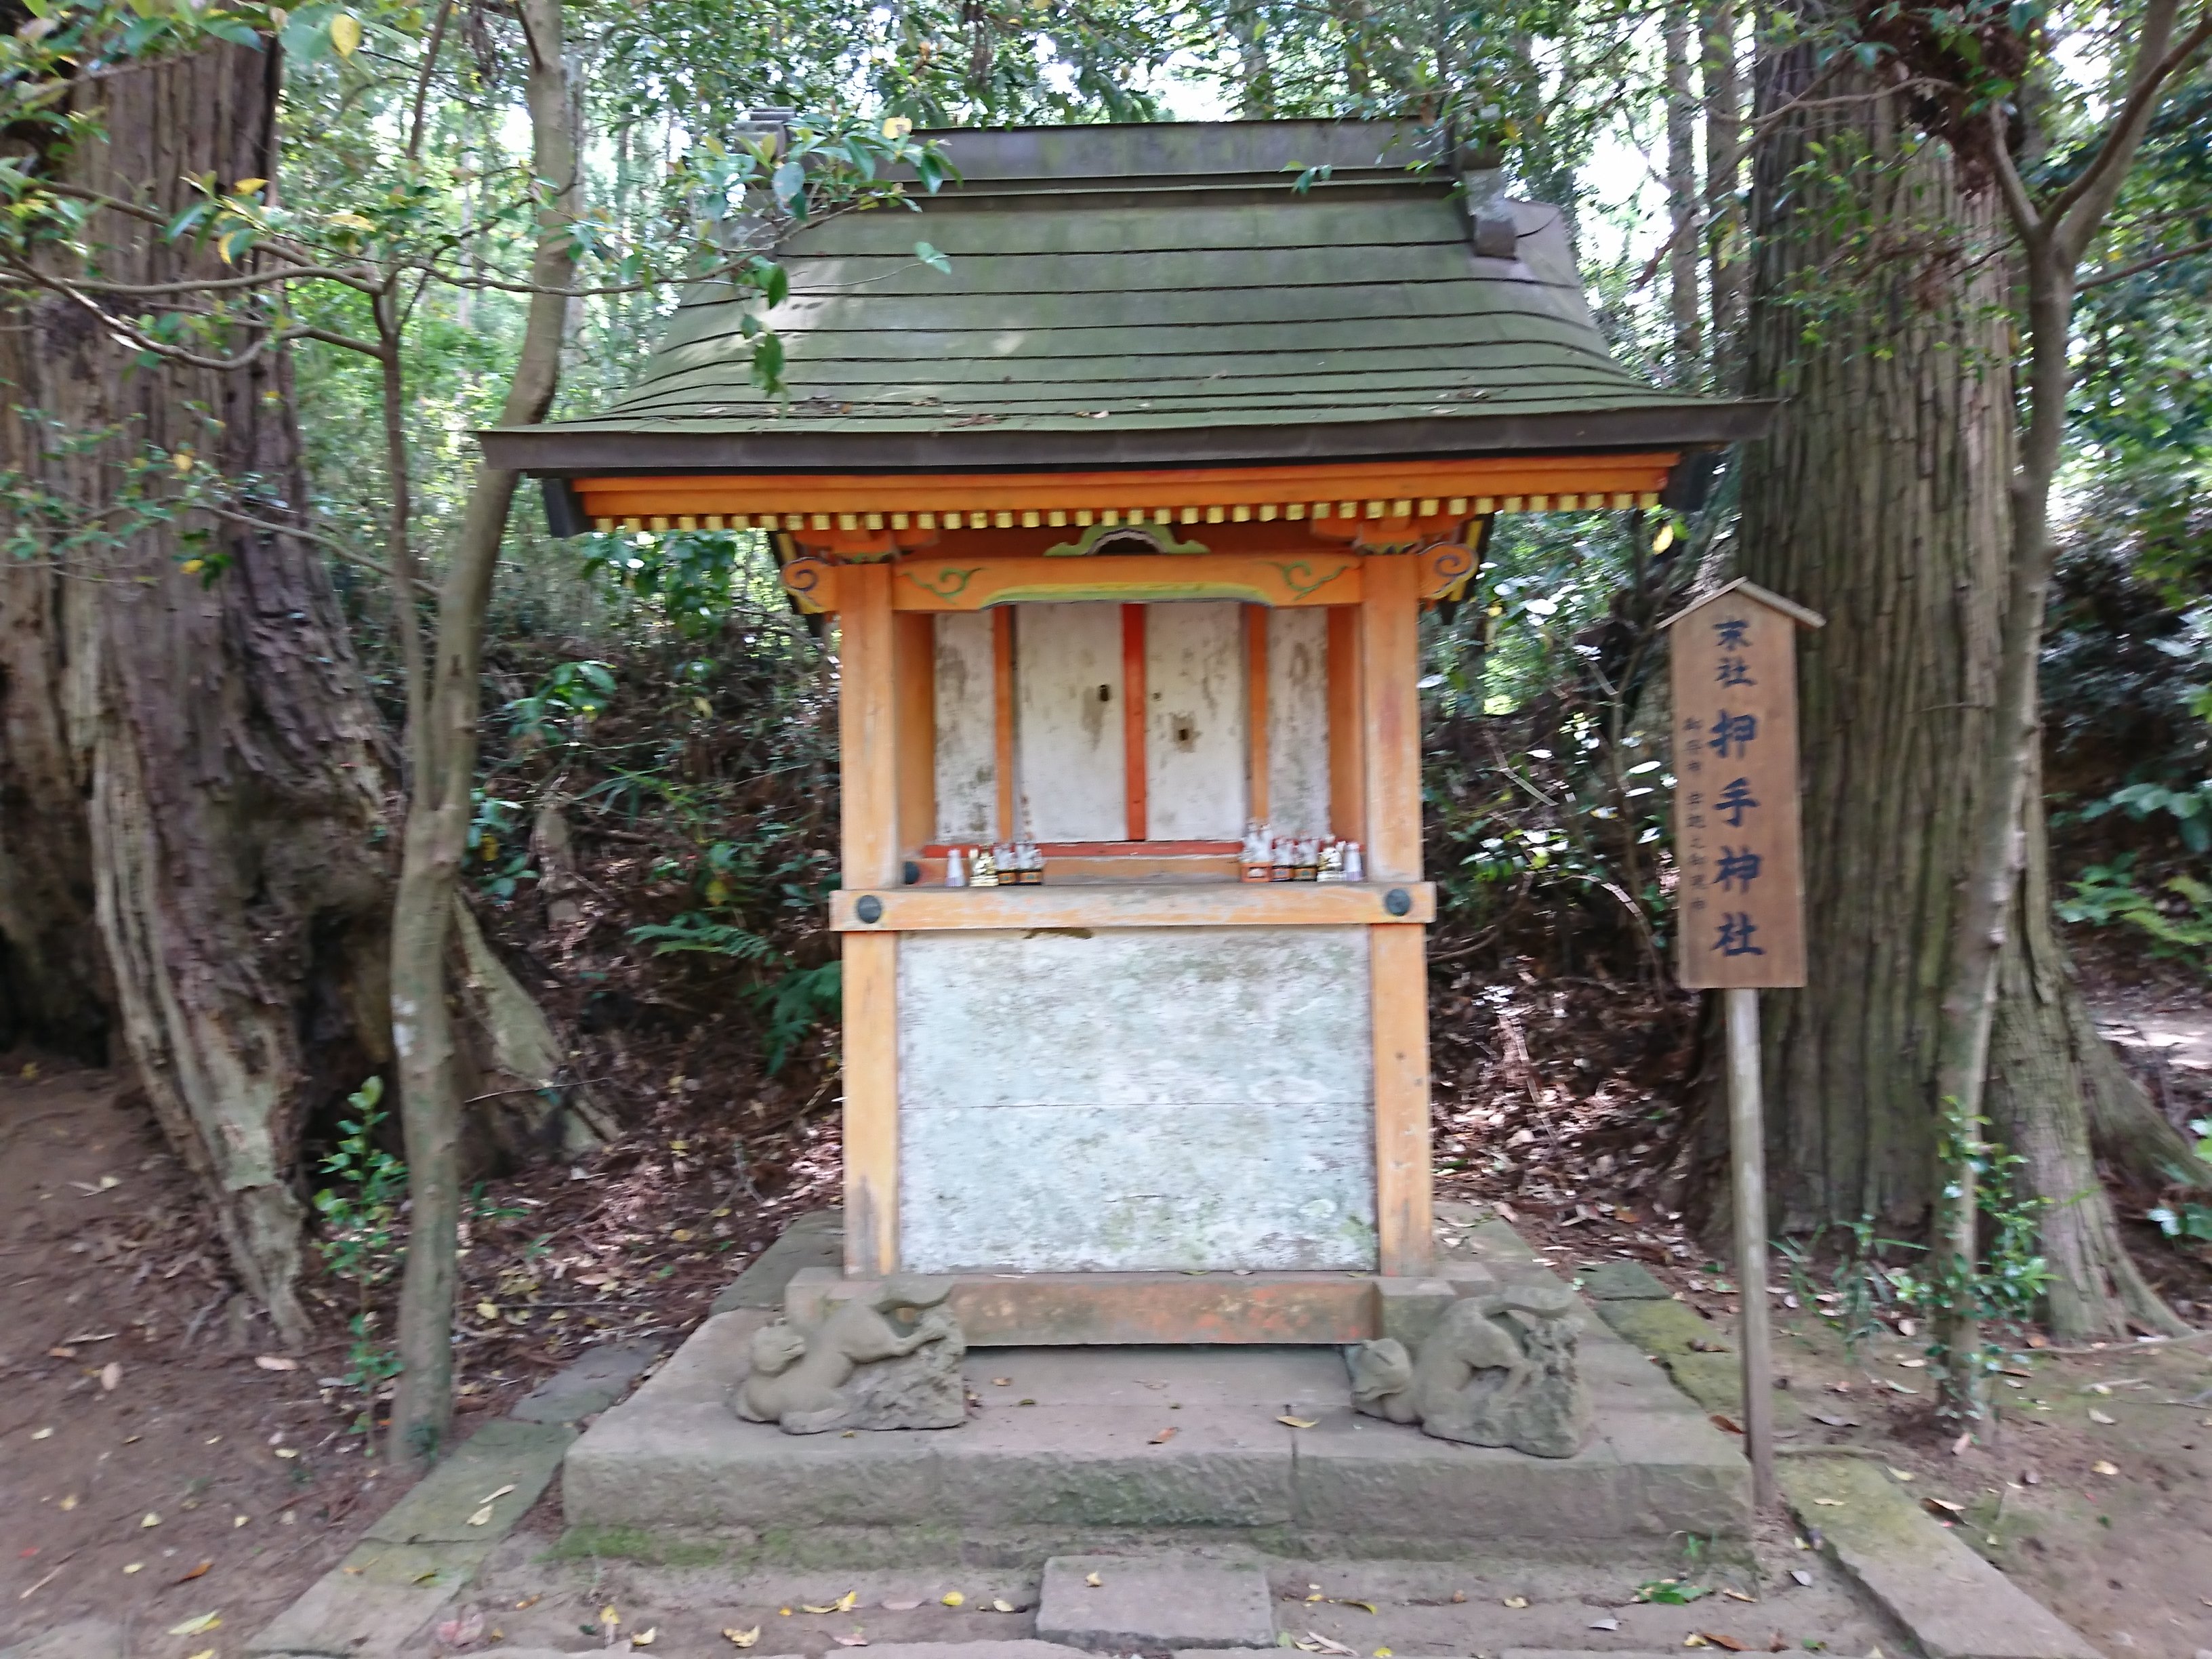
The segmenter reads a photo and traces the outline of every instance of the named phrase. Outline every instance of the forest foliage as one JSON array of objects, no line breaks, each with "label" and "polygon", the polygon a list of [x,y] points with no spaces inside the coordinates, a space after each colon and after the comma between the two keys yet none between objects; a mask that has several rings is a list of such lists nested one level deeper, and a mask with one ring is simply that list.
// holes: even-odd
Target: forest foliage
[{"label": "forest foliage", "polygon": [[[1749,96],[1765,60],[1808,41],[1827,63],[1889,76],[1927,135],[1982,120],[2037,188],[2064,188],[2097,143],[2136,10],[2130,3],[1734,8],[1573,0],[1434,6],[1402,0],[1073,0],[790,1],[568,5],[565,58],[579,112],[580,210],[565,228],[575,274],[555,413],[587,412],[625,384],[685,283],[709,272],[770,303],[783,291],[772,234],[809,213],[901,211],[944,173],[925,137],[932,127],[1212,117],[1387,116],[1440,125],[1499,154],[1522,191],[1564,208],[1607,341],[1654,380],[1724,392],[1738,383],[1748,179],[1731,146],[1759,144]],[[179,570],[207,586],[227,575],[213,523],[296,520],[324,552],[373,696],[394,734],[408,726],[410,655],[462,524],[477,464],[472,433],[497,420],[528,320],[532,253],[555,185],[533,176],[518,9],[490,0],[325,0],[295,7],[143,0],[18,0],[0,9],[0,118],[25,143],[0,155],[0,260],[27,291],[80,260],[70,290],[145,374],[170,362],[279,351],[288,357],[310,498],[198,465],[189,446],[133,454],[98,509],[3,476],[4,556],[69,567],[144,521],[184,526]],[[554,536],[526,494],[507,524],[488,617],[465,877],[472,901],[616,1100],[651,1092],[651,1073],[764,1079],[763,1122],[832,1089],[838,968],[820,903],[836,873],[835,641],[789,610],[757,535],[708,532]],[[2061,916],[2197,981],[2212,970],[2212,87],[2199,62],[2161,108],[2082,273],[2058,511],[2061,553],[2040,679]],[[1724,470],[1698,511],[1542,516],[1500,523],[1473,589],[1425,625],[1430,854],[1443,896],[1438,974],[1528,969],[1641,986],[1685,1034],[1688,1006],[1668,988],[1674,892],[1656,624],[1731,558],[1735,480]],[[279,166],[271,179],[204,178],[155,234],[214,254],[235,278],[158,295],[104,285],[91,205],[54,185],[39,155],[96,140],[104,81],[213,40],[248,46],[280,64]],[[376,1173],[378,1197],[325,1202],[325,1249],[342,1279],[397,1177],[374,1158],[374,1092],[313,1121],[323,1169]],[[1841,265],[1790,299],[1808,354],[1888,228],[1863,225]],[[755,377],[770,392],[805,391],[769,330],[752,339]],[[1805,192],[1876,162],[1838,148],[1809,161]],[[2002,261],[1996,246],[1943,257]]]}]

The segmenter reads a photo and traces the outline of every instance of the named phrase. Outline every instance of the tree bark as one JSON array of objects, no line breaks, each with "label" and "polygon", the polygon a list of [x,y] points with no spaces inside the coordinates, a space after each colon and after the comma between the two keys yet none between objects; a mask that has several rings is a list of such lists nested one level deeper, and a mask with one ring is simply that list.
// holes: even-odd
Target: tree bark
[{"label": "tree bark", "polygon": [[[402,1369],[392,1414],[392,1442],[398,1455],[421,1467],[441,1455],[452,1416],[452,1330],[459,1204],[462,1102],[458,1048],[447,965],[476,768],[483,623],[518,474],[478,465],[441,592],[435,642],[422,698],[411,710],[416,770],[408,810],[399,887],[392,914],[391,995],[410,1178],[411,1224],[397,1329]],[[560,0],[522,0],[517,11],[528,57],[527,96],[532,137],[532,178],[548,181],[553,193],[541,208],[526,332],[501,423],[526,425],[543,419],[557,388],[569,304],[559,294],[572,284],[576,258],[568,229],[580,205],[576,110],[566,70]]]},{"label": "tree bark", "polygon": [[[384,757],[376,725],[319,555],[295,535],[244,528],[190,511],[167,521],[112,518],[119,533],[0,574],[7,750],[0,763],[6,975],[40,978],[18,1034],[82,1048],[108,1015],[166,1132],[207,1188],[237,1272],[288,1340],[305,1335],[295,1287],[303,1209],[293,1188],[293,1151],[306,1114],[372,1070],[381,1053]],[[14,308],[0,344],[10,410],[0,429],[0,460],[47,503],[43,528],[83,524],[118,500],[126,468],[152,450],[177,457],[174,476],[206,467],[251,484],[254,515],[276,526],[297,523],[304,493],[286,363],[272,354],[237,370],[135,367],[86,307],[56,295]],[[278,63],[274,52],[222,45],[103,81],[104,133],[53,161],[67,180],[173,214],[192,198],[185,176],[273,177]],[[219,260],[161,240],[144,222],[109,213],[94,221],[106,277],[144,283],[218,274]]]},{"label": "tree bark", "polygon": [[[1958,1073],[1944,1064],[1945,1008],[1992,775],[1974,762],[2001,739],[1996,715],[2014,527],[2010,349],[1997,201],[1962,189],[1954,157],[1906,129],[1894,100],[1826,100],[1878,89],[1846,70],[1825,81],[1821,106],[1791,113],[1768,130],[1753,163],[1747,390],[1785,399],[1773,438],[1744,454],[1737,572],[1825,613],[1830,625],[1806,640],[1802,675],[1808,932],[1816,977],[1803,991],[1768,993],[1765,1042],[1778,1231],[1799,1234],[1869,1216],[1893,1234],[1924,1235],[1939,1200],[1937,1104]],[[1990,1109],[1996,1137],[2021,1152],[2027,1193],[2052,1201],[2043,1222],[2045,1251],[2068,1283],[2050,1297],[2053,1327],[2069,1337],[2113,1333],[2128,1310],[2154,1323],[2163,1310],[2140,1300],[2087,1146],[2087,1103],[2102,1080],[2087,1018],[2051,928],[2043,817],[2027,813],[2011,908],[2021,924],[1999,931]],[[1759,109],[1775,110],[1810,84],[1810,52],[1793,50],[1762,66]]]},{"label": "tree bark", "polygon": [[1737,17],[1732,0],[1714,0],[1705,14],[1702,43],[1702,77],[1705,114],[1706,234],[1713,383],[1717,390],[1729,391],[1737,384],[1736,343],[1743,325],[1747,297],[1746,266],[1741,245],[1742,216],[1740,202],[1743,150],[1741,82],[1737,67]]},{"label": "tree bark", "polygon": [[1690,51],[1692,17],[1688,0],[1674,0],[1665,12],[1662,27],[1665,67],[1665,176],[1669,213],[1668,258],[1669,311],[1673,331],[1670,377],[1676,385],[1693,385],[1698,378],[1702,352],[1702,311],[1698,277],[1699,250],[1696,143],[1697,105],[1692,88]]}]

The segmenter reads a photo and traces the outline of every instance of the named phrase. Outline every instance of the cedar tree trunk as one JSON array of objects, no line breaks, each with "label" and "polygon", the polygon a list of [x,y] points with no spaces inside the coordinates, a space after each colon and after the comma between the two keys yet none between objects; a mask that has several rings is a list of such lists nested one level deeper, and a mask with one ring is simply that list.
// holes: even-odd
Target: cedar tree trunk
[{"label": "cedar tree trunk", "polygon": [[[304,1115],[360,1079],[381,1054],[382,907],[388,890],[379,733],[319,556],[300,539],[189,514],[165,522],[111,518],[118,532],[54,557],[0,560],[0,879],[1,984],[15,1009],[16,1035],[85,1049],[109,1024],[170,1139],[206,1185],[239,1275],[291,1341],[306,1331],[295,1286],[303,1208],[291,1179]],[[21,529],[80,523],[116,502],[125,467],[154,449],[178,458],[172,476],[205,467],[242,480],[256,517],[296,523],[304,489],[284,362],[265,354],[239,370],[137,366],[82,304],[50,294],[11,306],[0,341],[9,409],[0,425],[0,462],[50,507],[21,512]],[[67,179],[172,214],[191,200],[183,176],[272,177],[278,66],[275,52],[222,45],[100,82],[105,134],[56,162]],[[107,279],[149,283],[218,272],[216,258],[166,244],[144,222],[105,212],[91,228]]]},{"label": "cedar tree trunk", "polygon": [[[1871,1216],[1887,1231],[1924,1235],[1937,1195],[1935,1114],[1944,994],[1990,744],[2011,526],[2012,394],[2001,207],[1992,193],[1963,191],[1951,153],[1903,128],[1896,100],[1824,100],[1875,88],[1848,71],[1823,82],[1821,104],[1784,117],[1766,133],[1755,161],[1750,223],[1756,249],[1747,337],[1748,391],[1786,398],[1773,438],[1744,456],[1738,572],[1826,614],[1829,626],[1804,640],[1802,676],[1807,903],[1813,983],[1764,999],[1775,1228],[1792,1234]],[[2043,1231],[2056,1275],[2050,1313],[2063,1334],[2109,1334],[2127,1310],[2147,1320],[2160,1314],[2120,1248],[2089,1148],[2087,1106],[2131,1125],[2130,1086],[2094,1035],[2051,928],[2041,812],[2034,810],[2017,916],[2002,949],[1990,1106],[1996,1137],[2022,1152],[2027,1191],[2053,1201]],[[1775,110],[1810,84],[1811,53],[1796,50],[1769,62],[1759,90],[1761,110]]]}]

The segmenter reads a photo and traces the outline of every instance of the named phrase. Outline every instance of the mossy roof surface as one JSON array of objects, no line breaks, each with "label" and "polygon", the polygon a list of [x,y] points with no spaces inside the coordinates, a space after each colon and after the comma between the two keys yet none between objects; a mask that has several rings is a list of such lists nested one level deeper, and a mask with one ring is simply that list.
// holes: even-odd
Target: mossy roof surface
[{"label": "mossy roof surface", "polygon": [[[785,343],[789,400],[770,399],[751,385],[744,305],[711,286],[685,297],[633,386],[594,416],[486,435],[495,462],[535,471],[1132,465],[1708,445],[1748,434],[1765,411],[1656,388],[1613,359],[1591,319],[1557,210],[1513,202],[1516,258],[1477,257],[1457,173],[1419,166],[1425,140],[1417,129],[1385,123],[1275,122],[1074,127],[938,133],[963,180],[918,204],[842,215],[798,231],[780,249],[791,293],[763,318]],[[915,253],[924,240],[950,261],[942,271]]]}]

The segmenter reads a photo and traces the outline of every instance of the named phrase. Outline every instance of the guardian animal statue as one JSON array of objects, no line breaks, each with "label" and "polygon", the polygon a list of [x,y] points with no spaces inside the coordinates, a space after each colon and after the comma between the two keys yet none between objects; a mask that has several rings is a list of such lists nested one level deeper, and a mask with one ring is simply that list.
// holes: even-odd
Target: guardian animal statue
[{"label": "guardian animal statue", "polygon": [[1413,1354],[1395,1338],[1358,1344],[1346,1350],[1356,1410],[1386,1420],[1419,1426],[1431,1436],[1484,1446],[1510,1446],[1537,1456],[1567,1457],[1579,1451],[1590,1427],[1591,1403],[1577,1372],[1573,1294],[1557,1287],[1522,1286],[1456,1300]]},{"label": "guardian animal statue", "polygon": [[787,1433],[802,1434],[849,1429],[908,1429],[957,1427],[967,1419],[960,1367],[966,1345],[956,1321],[943,1304],[951,1288],[951,1280],[893,1278],[870,1294],[836,1300],[819,1321],[802,1327],[781,1319],[757,1330],[751,1341],[750,1372],[733,1392],[732,1408],[745,1420],[775,1423]]}]

